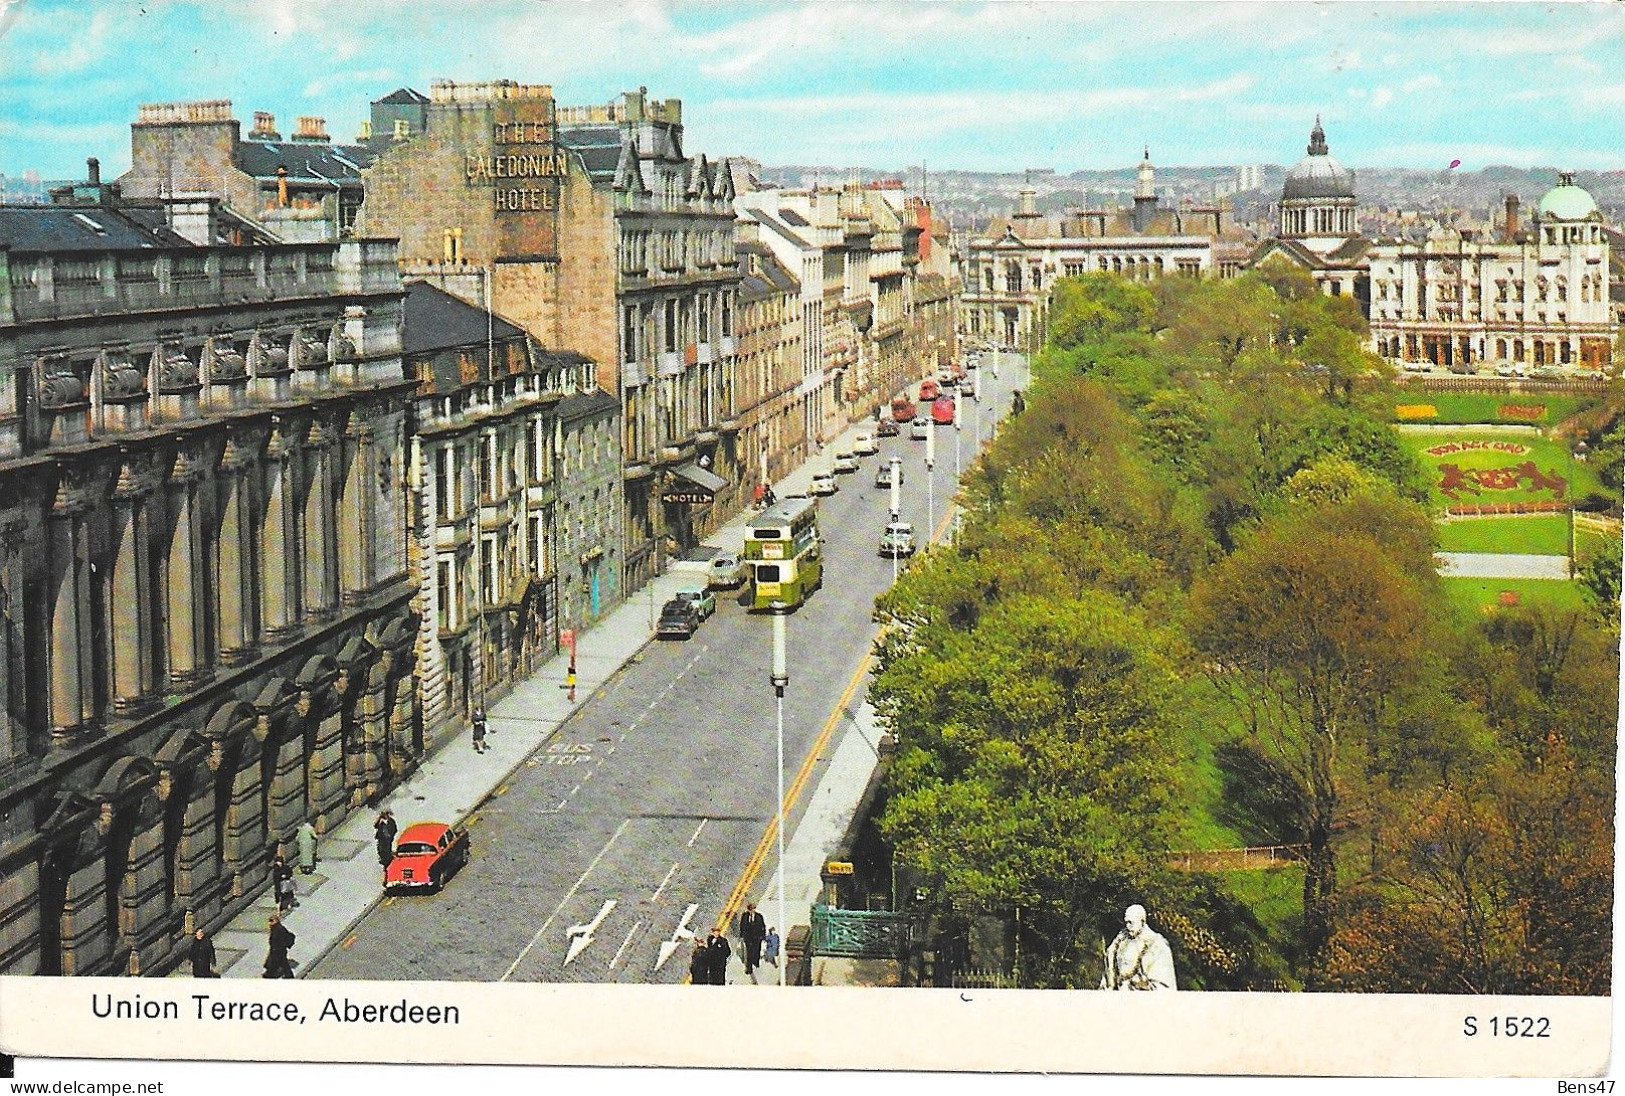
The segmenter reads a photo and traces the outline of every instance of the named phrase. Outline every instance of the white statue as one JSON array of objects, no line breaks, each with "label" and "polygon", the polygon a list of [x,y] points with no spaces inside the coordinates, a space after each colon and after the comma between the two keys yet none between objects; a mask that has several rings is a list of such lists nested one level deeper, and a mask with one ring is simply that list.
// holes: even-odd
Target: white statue
[{"label": "white statue", "polygon": [[1136,903],[1125,910],[1124,927],[1107,948],[1104,971],[1099,988],[1105,990],[1177,990],[1177,984],[1171,950],[1166,938],[1146,925],[1146,910]]}]

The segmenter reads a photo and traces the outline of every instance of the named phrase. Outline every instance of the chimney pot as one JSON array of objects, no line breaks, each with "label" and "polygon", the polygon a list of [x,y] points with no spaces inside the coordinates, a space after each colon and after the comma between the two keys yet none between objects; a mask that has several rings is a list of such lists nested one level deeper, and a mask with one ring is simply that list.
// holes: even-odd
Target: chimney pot
[{"label": "chimney pot", "polygon": [[100,186],[100,176],[99,159],[95,157],[89,157],[87,160],[87,176],[89,185],[94,186]]}]

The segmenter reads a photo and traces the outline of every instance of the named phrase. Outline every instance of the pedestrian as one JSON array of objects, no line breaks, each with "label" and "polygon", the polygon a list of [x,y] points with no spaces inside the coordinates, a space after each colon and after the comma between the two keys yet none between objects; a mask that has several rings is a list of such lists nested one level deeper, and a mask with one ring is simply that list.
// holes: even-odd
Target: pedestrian
[{"label": "pedestrian", "polygon": [[727,964],[732,950],[725,936],[721,932],[713,931],[710,935],[707,942],[709,979],[711,985],[727,985]]},{"label": "pedestrian", "polygon": [[292,877],[292,869],[281,855],[277,855],[272,866],[272,874],[273,888],[279,911],[286,911],[297,905]]},{"label": "pedestrian", "polygon": [[398,829],[390,809],[384,807],[375,822],[375,839],[380,865],[387,869],[393,855],[394,840]]},{"label": "pedestrian", "polygon": [[317,833],[311,821],[307,820],[301,824],[297,833],[297,842],[300,872],[308,875],[314,872],[317,855]]},{"label": "pedestrian", "polygon": [[764,916],[757,911],[756,904],[752,902],[747,904],[745,912],[740,916],[739,933],[744,944],[743,961],[747,975],[751,975],[760,966],[762,945],[766,935],[766,926]]},{"label": "pedestrian", "polygon": [[193,978],[218,978],[219,974],[215,971],[216,955],[212,941],[204,929],[198,928],[190,945],[190,959]]},{"label": "pedestrian", "polygon": [[706,940],[696,936],[690,962],[690,984],[705,985],[710,983],[709,966],[709,952]]},{"label": "pedestrian", "polygon": [[268,923],[268,953],[264,965],[265,972],[263,977],[267,979],[293,979],[293,975],[289,952],[296,939],[295,935],[283,925],[279,914],[272,913]]},{"label": "pedestrian", "polygon": [[475,752],[480,753],[486,752],[485,742],[487,731],[487,723],[483,707],[476,707],[471,720],[472,730],[472,741]]},{"label": "pedestrian", "polygon": [[780,948],[780,938],[775,927],[769,926],[765,939],[764,960],[777,968]]}]

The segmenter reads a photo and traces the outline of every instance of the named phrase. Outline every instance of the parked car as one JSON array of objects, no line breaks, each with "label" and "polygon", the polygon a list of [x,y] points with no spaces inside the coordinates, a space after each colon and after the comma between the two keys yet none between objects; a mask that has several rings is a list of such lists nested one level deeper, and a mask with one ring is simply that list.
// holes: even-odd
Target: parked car
[{"label": "parked car", "polygon": [[1502,363],[1495,368],[1496,376],[1504,378],[1514,378],[1517,374],[1515,366],[1511,363]]},{"label": "parked car", "polygon": [[429,890],[438,891],[449,877],[466,864],[469,858],[471,842],[466,828],[438,822],[419,822],[409,826],[398,836],[392,857],[385,871],[385,891]]},{"label": "parked car", "polygon": [[700,621],[698,612],[693,603],[682,599],[673,599],[665,604],[659,618],[656,630],[657,637],[674,637],[689,638],[697,631]]},{"label": "parked car", "polygon": [[955,406],[953,398],[948,396],[942,396],[933,402],[931,410],[932,420],[938,425],[952,425],[954,421],[954,410]]},{"label": "parked car", "polygon": [[809,490],[810,495],[826,496],[835,494],[839,488],[834,472],[829,470],[819,470],[812,475]]},{"label": "parked car", "polygon": [[930,418],[921,416],[914,419],[912,424],[910,436],[912,440],[925,440],[930,434],[933,424]]},{"label": "parked car", "polygon": [[859,456],[876,454],[879,450],[879,444],[874,434],[864,433],[857,436],[853,444],[853,452]]},{"label": "parked car", "polygon": [[716,611],[717,603],[715,595],[708,588],[694,586],[679,588],[675,593],[673,600],[687,601],[693,604],[702,621],[710,617]]},{"label": "parked car", "polygon": [[747,576],[745,563],[736,555],[722,554],[712,559],[707,567],[708,583],[711,588],[734,589],[744,585]]},{"label": "parked car", "polygon": [[905,395],[895,397],[891,405],[892,417],[895,422],[899,423],[911,421],[915,416],[917,411],[915,403]]},{"label": "parked car", "polygon": [[962,394],[971,399],[977,399],[977,378],[978,374],[974,372],[970,372],[961,378],[959,388]]},{"label": "parked car", "polygon": [[857,454],[850,450],[837,452],[833,459],[833,471],[839,474],[852,473],[858,471],[859,461]]},{"label": "parked car", "polygon": [[1548,364],[1537,366],[1531,371],[1530,376],[1537,379],[1561,379],[1564,375],[1563,369],[1556,365]]},{"label": "parked car", "polygon": [[928,378],[922,382],[919,391],[918,399],[920,403],[928,404],[936,399],[941,393],[940,386],[936,380]]},{"label": "parked car", "polygon": [[[878,488],[890,488],[892,484],[892,474],[893,466],[889,461],[880,465],[877,470],[874,482],[874,486]],[[904,471],[900,462],[897,466],[897,482],[900,486],[904,481]]]},{"label": "parked car", "polygon": [[887,525],[880,540],[879,553],[882,557],[894,558],[913,555],[916,550],[914,535],[911,523],[903,522],[892,522]]},{"label": "parked car", "polygon": [[893,418],[884,418],[879,421],[876,430],[877,437],[897,437],[900,433],[900,427],[897,420]]}]

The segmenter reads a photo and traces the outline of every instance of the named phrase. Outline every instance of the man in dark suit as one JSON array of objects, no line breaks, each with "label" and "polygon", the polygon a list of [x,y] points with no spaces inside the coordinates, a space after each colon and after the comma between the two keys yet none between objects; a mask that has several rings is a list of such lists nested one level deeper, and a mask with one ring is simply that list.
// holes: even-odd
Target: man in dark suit
[{"label": "man in dark suit", "polygon": [[713,931],[708,938],[707,945],[710,985],[726,985],[727,981],[726,973],[728,960],[731,954],[731,948],[725,936],[718,932]]},{"label": "man in dark suit", "polygon": [[193,978],[218,978],[219,974],[215,971],[216,955],[212,941],[204,929],[198,928],[190,945],[190,959]]},{"label": "man in dark suit", "polygon": [[746,910],[740,917],[739,930],[744,946],[744,964],[747,975],[753,974],[761,962],[761,948],[766,935],[766,925],[764,916],[757,911],[755,903],[747,903]]}]

